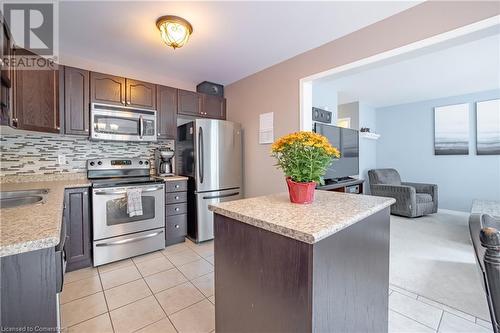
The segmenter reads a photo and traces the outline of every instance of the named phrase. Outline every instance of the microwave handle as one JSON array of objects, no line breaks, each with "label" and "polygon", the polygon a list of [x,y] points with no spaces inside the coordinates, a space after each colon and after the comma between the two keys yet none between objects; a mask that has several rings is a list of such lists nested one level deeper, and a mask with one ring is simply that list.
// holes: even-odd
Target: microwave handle
[{"label": "microwave handle", "polygon": [[144,122],[142,114],[139,118],[139,135],[141,139],[143,138],[144,126]]}]

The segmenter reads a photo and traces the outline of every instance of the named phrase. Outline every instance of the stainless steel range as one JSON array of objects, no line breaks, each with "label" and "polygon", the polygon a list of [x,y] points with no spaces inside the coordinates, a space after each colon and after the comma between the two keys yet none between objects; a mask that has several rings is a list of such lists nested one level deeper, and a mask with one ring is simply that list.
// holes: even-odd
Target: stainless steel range
[{"label": "stainless steel range", "polygon": [[[148,160],[139,158],[121,159],[113,159],[104,158],[87,160],[87,177],[92,180],[93,248],[93,262],[96,266],[165,248],[165,186],[162,179],[150,176],[150,164]],[[141,210],[139,214],[130,214],[129,197],[134,194],[140,202]]]}]

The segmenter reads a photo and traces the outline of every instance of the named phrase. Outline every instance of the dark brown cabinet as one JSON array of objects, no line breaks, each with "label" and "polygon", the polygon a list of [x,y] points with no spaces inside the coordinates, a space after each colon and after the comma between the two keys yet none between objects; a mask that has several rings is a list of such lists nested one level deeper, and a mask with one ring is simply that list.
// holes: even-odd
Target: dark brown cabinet
[{"label": "dark brown cabinet", "polygon": [[166,246],[178,243],[183,242],[187,233],[187,215],[188,211],[187,196],[187,180],[175,180],[173,181],[167,181],[166,186]]},{"label": "dark brown cabinet", "polygon": [[0,37],[0,74],[1,78],[0,89],[0,125],[9,125],[12,111],[12,88],[12,70],[3,60],[9,61],[13,51],[13,44],[10,32],[7,26],[3,21],[3,18],[0,14],[0,22],[1,26]]},{"label": "dark brown cabinet", "polygon": [[204,116],[210,118],[222,119],[225,120],[226,118],[226,103],[225,99],[217,96],[207,95],[203,95],[202,114]]},{"label": "dark brown cabinet", "polygon": [[[58,133],[60,132],[59,117],[59,70],[16,70],[14,73],[14,110],[12,122],[14,127],[21,129],[37,131]],[[23,54],[28,52],[26,50],[22,50]]]},{"label": "dark brown cabinet", "polygon": [[88,136],[89,134],[90,111],[89,100],[89,71],[81,69],[65,66],[63,70],[60,65],[59,71],[64,70],[64,130],[65,134],[80,135]]},{"label": "dark brown cabinet", "polygon": [[178,90],[178,113],[180,114],[194,116],[201,116],[202,102],[202,95],[198,93],[190,91],[182,90]]},{"label": "dark brown cabinet", "polygon": [[101,73],[91,72],[90,75],[90,80],[91,102],[101,103],[115,105],[126,105],[126,82],[125,78],[120,77]]},{"label": "dark brown cabinet", "polygon": [[152,109],[156,109],[156,88],[155,84],[134,80],[130,79],[126,79],[126,105],[134,107]]},{"label": "dark brown cabinet", "polygon": [[67,231],[66,246],[65,244],[66,252],[67,266],[66,271],[71,271],[86,267],[92,266],[92,254],[91,231],[89,196],[89,188],[76,188],[65,190],[65,201],[64,218],[66,222]]},{"label": "dark brown cabinet", "polygon": [[140,81],[106,74],[92,72],[90,75],[90,82],[91,102],[101,103],[113,105],[127,106],[150,109],[156,109],[156,91],[155,84]]},{"label": "dark brown cabinet", "polygon": [[157,111],[158,137],[166,139],[175,139],[177,134],[177,105],[178,107],[177,98],[177,89],[169,87],[161,86],[157,86]]}]

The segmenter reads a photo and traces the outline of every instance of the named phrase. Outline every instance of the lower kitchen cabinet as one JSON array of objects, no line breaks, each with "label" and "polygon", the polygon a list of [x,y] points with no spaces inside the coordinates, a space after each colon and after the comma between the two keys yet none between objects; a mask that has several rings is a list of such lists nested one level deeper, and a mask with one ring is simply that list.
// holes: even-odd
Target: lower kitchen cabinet
[{"label": "lower kitchen cabinet", "polygon": [[66,253],[67,265],[66,272],[92,266],[92,247],[90,211],[89,198],[89,188],[75,188],[65,190],[65,201],[64,218],[67,224]]},{"label": "lower kitchen cabinet", "polygon": [[166,186],[166,246],[178,243],[184,242],[187,231],[187,180],[175,180],[167,181]]}]

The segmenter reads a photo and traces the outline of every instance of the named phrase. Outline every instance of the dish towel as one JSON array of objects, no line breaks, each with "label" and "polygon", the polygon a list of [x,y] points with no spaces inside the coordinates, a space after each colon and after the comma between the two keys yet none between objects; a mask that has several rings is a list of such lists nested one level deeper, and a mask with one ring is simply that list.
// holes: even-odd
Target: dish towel
[{"label": "dish towel", "polygon": [[127,191],[127,212],[129,216],[130,217],[139,216],[143,215],[142,204],[142,189],[140,188],[128,188]]}]

